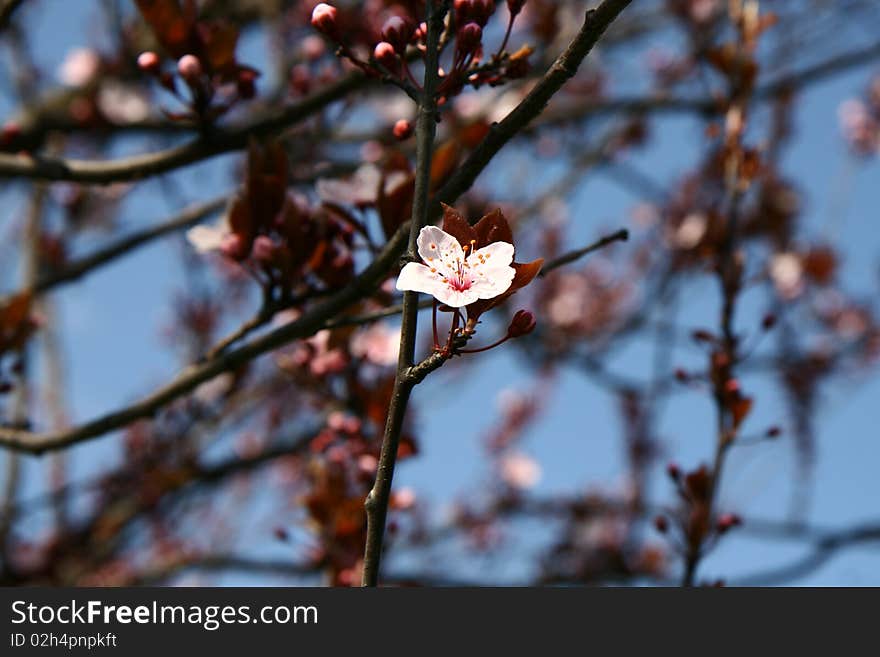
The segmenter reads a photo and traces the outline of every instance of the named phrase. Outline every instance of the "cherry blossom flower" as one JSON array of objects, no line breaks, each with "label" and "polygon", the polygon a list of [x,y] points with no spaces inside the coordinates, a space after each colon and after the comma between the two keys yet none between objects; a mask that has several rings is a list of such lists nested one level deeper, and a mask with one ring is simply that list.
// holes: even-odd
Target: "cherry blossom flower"
[{"label": "cherry blossom flower", "polygon": [[357,333],[352,337],[350,347],[351,353],[357,357],[364,358],[368,361],[380,366],[391,366],[397,362],[400,342],[400,328],[394,328],[386,323],[377,323]]},{"label": "cherry blossom flower", "polygon": [[99,55],[93,50],[89,48],[75,48],[67,54],[58,71],[58,76],[63,84],[73,87],[81,87],[92,81],[99,71],[101,63]]},{"label": "cherry blossom flower", "polygon": [[369,164],[360,167],[352,176],[346,179],[319,179],[316,183],[316,190],[321,201],[331,203],[350,205],[361,207],[373,205],[377,202],[380,190],[380,185],[384,185],[384,194],[390,194],[409,177],[403,172],[394,172],[383,179],[383,173],[377,166]]},{"label": "cherry blossom flower", "polygon": [[788,299],[796,298],[803,290],[804,283],[803,278],[803,265],[797,254],[789,252],[775,254],[771,260],[769,269],[771,278],[777,290],[782,297]]},{"label": "cherry blossom flower", "polygon": [[512,244],[500,241],[494,242],[480,249],[474,249],[472,245],[462,246],[455,237],[434,226],[427,226],[421,230],[418,239],[418,252],[425,264],[413,262],[407,264],[401,272],[397,282],[397,290],[424,292],[433,296],[442,303],[453,308],[461,308],[481,299],[492,299],[506,292],[511,285],[516,272],[512,266],[514,248]]},{"label": "cherry blossom flower", "polygon": [[220,250],[226,236],[230,233],[230,229],[228,213],[225,213],[219,220],[212,224],[200,224],[189,229],[186,233],[186,238],[195,251],[202,254]]},{"label": "cherry blossom flower", "polygon": [[532,488],[539,482],[542,473],[540,465],[532,458],[522,453],[516,452],[506,453],[501,459],[500,464],[500,474],[503,481],[510,486],[520,490],[524,490]]},{"label": "cherry blossom flower", "polygon": [[106,83],[101,87],[97,97],[97,103],[101,112],[106,118],[115,123],[121,124],[138,122],[148,118],[150,111],[150,104],[142,91],[131,85],[116,83]]}]

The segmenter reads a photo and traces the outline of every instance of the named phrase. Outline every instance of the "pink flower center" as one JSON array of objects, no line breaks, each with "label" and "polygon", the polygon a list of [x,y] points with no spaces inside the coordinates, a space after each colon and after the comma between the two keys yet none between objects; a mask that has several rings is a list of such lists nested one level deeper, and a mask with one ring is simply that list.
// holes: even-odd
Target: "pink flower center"
[{"label": "pink flower center", "polygon": [[466,269],[469,269],[469,265],[465,262],[458,260],[455,274],[446,281],[453,290],[460,292],[468,290],[471,286],[473,282]]}]

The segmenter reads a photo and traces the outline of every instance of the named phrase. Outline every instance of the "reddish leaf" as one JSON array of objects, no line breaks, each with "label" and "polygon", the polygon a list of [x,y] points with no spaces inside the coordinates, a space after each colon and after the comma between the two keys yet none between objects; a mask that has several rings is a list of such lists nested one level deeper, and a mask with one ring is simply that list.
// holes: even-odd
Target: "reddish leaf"
[{"label": "reddish leaf", "polygon": [[443,213],[443,217],[442,230],[456,238],[463,247],[478,239],[477,232],[463,216],[454,208],[442,203]]},{"label": "reddish leaf", "polygon": [[178,0],[135,0],[141,14],[149,25],[161,44],[173,57],[178,58],[190,51],[191,37],[192,17],[186,15]]},{"label": "reddish leaf", "polygon": [[216,22],[198,24],[197,28],[203,47],[204,63],[213,71],[228,76],[234,75],[237,70],[235,51],[240,31],[233,25],[225,22],[216,21]]},{"label": "reddish leaf", "polygon": [[387,174],[383,173],[379,185],[379,189],[377,197],[377,209],[386,238],[390,238],[402,224],[411,217],[414,194],[414,178],[411,174],[402,182],[391,189],[387,191]]},{"label": "reddish leaf", "polygon": [[489,244],[500,241],[513,244],[513,236],[509,224],[500,209],[495,209],[480,219],[477,223],[474,228],[477,234],[477,248],[481,248]]},{"label": "reddish leaf", "polygon": [[752,398],[746,397],[739,397],[729,404],[733,420],[733,429],[736,431],[748,415],[753,407],[753,402]]},{"label": "reddish leaf", "polygon": [[435,189],[443,183],[454,170],[458,163],[461,151],[459,143],[455,140],[450,140],[443,144],[437,148],[432,159],[430,178],[431,188]]}]

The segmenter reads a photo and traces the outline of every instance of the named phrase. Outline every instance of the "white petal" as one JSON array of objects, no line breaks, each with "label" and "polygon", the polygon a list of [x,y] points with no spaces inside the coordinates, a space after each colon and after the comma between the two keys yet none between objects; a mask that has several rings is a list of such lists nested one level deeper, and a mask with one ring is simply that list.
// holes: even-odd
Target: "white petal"
[{"label": "white petal", "polygon": [[464,262],[464,253],[461,246],[453,236],[434,226],[428,226],[421,229],[417,242],[419,255],[428,267],[437,269],[443,276],[450,277],[455,273],[460,262]]},{"label": "white petal", "polygon": [[376,202],[378,188],[381,178],[381,171],[374,165],[368,164],[362,166],[350,177],[346,179],[329,179],[321,178],[316,183],[316,190],[320,199],[327,202],[352,205],[367,205]]},{"label": "white petal", "polygon": [[514,248],[512,244],[500,241],[494,242],[474,252],[468,256],[467,261],[472,267],[477,265],[483,263],[487,266],[496,268],[510,265],[513,260],[514,254]]},{"label": "white petal", "polygon": [[197,225],[187,231],[186,238],[198,253],[206,253],[220,249],[226,231],[214,225]]},{"label": "white petal", "polygon": [[508,290],[515,275],[515,269],[510,266],[514,253],[514,246],[506,242],[495,242],[471,254],[467,260],[468,268],[472,281],[471,289],[475,291],[480,299],[488,299],[496,297]]},{"label": "white petal", "polygon": [[490,299],[500,295],[507,291],[510,287],[516,271],[511,267],[507,267],[490,270],[476,270],[472,272],[473,280],[470,290],[476,293],[478,299]]},{"label": "white petal", "polygon": [[420,292],[437,296],[438,291],[447,287],[443,282],[443,279],[439,272],[432,272],[430,267],[414,262],[410,262],[404,266],[397,280],[396,289],[403,291],[413,291]]}]

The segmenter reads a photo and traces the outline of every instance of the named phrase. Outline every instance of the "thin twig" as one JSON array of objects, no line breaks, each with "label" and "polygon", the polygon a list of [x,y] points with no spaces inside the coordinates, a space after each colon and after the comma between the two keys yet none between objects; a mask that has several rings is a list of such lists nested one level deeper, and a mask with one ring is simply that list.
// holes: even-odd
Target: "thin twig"
[{"label": "thin twig", "polygon": [[[362,582],[364,586],[377,586],[387,512],[400,437],[410,395],[416,382],[407,375],[414,362],[417,332],[418,292],[405,292],[402,313],[401,339],[395,381],[387,416],[375,481],[365,501],[367,529]],[[408,260],[417,260],[417,239],[421,228],[428,223],[429,213],[430,175],[437,121],[437,88],[439,81],[439,44],[446,9],[428,0],[426,7],[427,32],[423,89],[419,96],[418,113],[416,128],[417,154],[415,186],[407,252]]]}]

